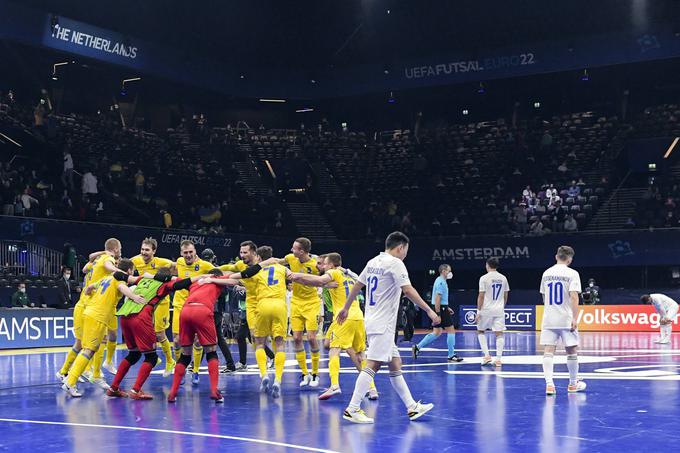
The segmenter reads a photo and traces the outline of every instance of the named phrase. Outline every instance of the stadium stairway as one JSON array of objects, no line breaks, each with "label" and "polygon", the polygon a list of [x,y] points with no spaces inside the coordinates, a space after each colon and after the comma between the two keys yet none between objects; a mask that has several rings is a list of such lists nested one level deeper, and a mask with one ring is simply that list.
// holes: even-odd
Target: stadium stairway
[{"label": "stadium stairway", "polygon": [[647,188],[637,188],[620,188],[613,193],[597,212],[586,228],[587,231],[597,231],[617,229],[623,228],[628,218],[635,216],[636,208],[636,203],[642,196]]},{"label": "stadium stairway", "polygon": [[312,240],[333,240],[337,239],[335,232],[317,204],[312,202],[286,202],[287,206],[290,213],[296,224],[299,234]]}]

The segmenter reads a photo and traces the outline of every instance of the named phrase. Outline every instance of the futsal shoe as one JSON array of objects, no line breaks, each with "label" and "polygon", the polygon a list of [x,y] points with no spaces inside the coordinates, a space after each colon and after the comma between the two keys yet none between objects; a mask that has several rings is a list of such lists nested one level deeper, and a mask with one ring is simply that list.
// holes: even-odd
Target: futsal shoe
[{"label": "futsal shoe", "polygon": [[99,377],[100,378],[91,378],[90,381],[91,383],[96,385],[105,390],[109,390],[110,386],[109,385],[103,378]]},{"label": "futsal shoe", "polygon": [[454,354],[450,357],[448,357],[447,361],[451,363],[458,363],[463,361],[464,359],[460,357],[456,354]]},{"label": "futsal shoe", "polygon": [[301,374],[299,387],[302,388],[310,386],[311,380],[312,382],[312,378],[311,374],[307,373],[309,374],[302,375]]},{"label": "futsal shoe", "polygon": [[231,374],[235,373],[236,369],[234,368],[230,368],[229,366],[225,365],[220,372],[220,374]]},{"label": "futsal shoe", "polygon": [[81,378],[87,381],[91,382],[92,378],[92,372],[88,370],[87,370],[82,373]]},{"label": "futsal shoe", "polygon": [[314,388],[318,388],[319,384],[319,378],[316,374],[312,374],[311,382],[309,384],[310,387]]},{"label": "futsal shoe", "polygon": [[340,387],[338,386],[332,386],[327,389],[321,394],[319,395],[318,399],[324,401],[322,400],[327,400],[331,398],[336,395],[338,395],[342,393]]},{"label": "futsal shoe", "polygon": [[375,401],[379,399],[379,394],[376,388],[370,388],[368,394],[368,399],[372,401]]},{"label": "futsal shoe", "polygon": [[263,393],[267,393],[269,390],[270,379],[269,376],[265,375],[262,379],[261,381],[260,390]]},{"label": "futsal shoe", "polygon": [[174,360],[168,363],[167,363],[165,368],[163,372],[163,377],[166,378],[174,374],[174,370],[176,363]]},{"label": "futsal shoe", "polygon": [[665,338],[662,337],[654,341],[654,343],[659,344],[669,344],[669,339]]},{"label": "futsal shoe", "polygon": [[211,394],[210,398],[217,404],[222,403],[224,403],[224,398],[220,392],[219,391],[215,392],[217,393]]},{"label": "futsal shoe", "polygon": [[574,393],[581,392],[585,390],[587,386],[585,382],[583,381],[577,381],[576,384],[569,384],[568,387],[568,392],[570,393]]},{"label": "futsal shoe", "polygon": [[552,396],[556,395],[556,389],[554,385],[555,384],[547,384],[546,387],[545,394],[548,396]]},{"label": "futsal shoe", "polygon": [[177,400],[177,395],[172,393],[170,393],[169,395],[168,393],[167,401],[170,403],[175,403]]},{"label": "futsal shoe", "polygon": [[413,359],[417,359],[418,353],[419,355],[420,350],[417,345],[413,345],[412,348],[412,353]]},{"label": "futsal shoe", "polygon": [[77,398],[82,397],[82,393],[80,393],[76,386],[72,387],[71,387],[66,383],[64,383],[62,387],[63,390],[70,396],[74,398]]},{"label": "futsal shoe", "polygon": [[143,392],[143,390],[136,391],[132,388],[129,393],[129,397],[134,400],[152,400],[153,396],[150,394]]},{"label": "futsal shoe", "polygon": [[113,363],[104,363],[102,366],[103,369],[114,375],[117,373],[117,370]]},{"label": "futsal shoe", "polygon": [[62,383],[66,380],[67,376],[62,374],[58,371],[55,375],[58,380]]},{"label": "futsal shoe", "polygon": [[111,397],[120,398],[126,398],[128,397],[128,393],[123,390],[119,388],[117,389],[109,388],[106,392],[107,396]]},{"label": "futsal shoe", "polygon": [[484,356],[482,360],[481,365],[484,366],[492,365],[493,363],[493,358],[490,356]]},{"label": "futsal shoe", "polygon": [[409,419],[412,421],[416,420],[431,410],[435,406],[431,403],[423,404],[418,400],[413,407],[409,409],[408,414]]},{"label": "futsal shoe", "polygon": [[498,359],[494,361],[494,366],[497,367],[502,367],[502,361],[499,359]]},{"label": "futsal shoe", "polygon": [[248,368],[248,367],[240,362],[237,362],[235,368],[235,372],[247,372]]},{"label": "futsal shoe", "polygon": [[271,394],[273,398],[279,398],[281,393],[281,383],[277,381],[275,381],[272,386],[272,390]]},{"label": "futsal shoe", "polygon": [[362,409],[352,410],[348,408],[344,410],[343,415],[343,419],[347,420],[354,423],[363,424],[370,424],[374,423],[374,419],[367,416],[365,412]]},{"label": "futsal shoe", "polygon": [[200,382],[200,379],[199,372],[192,372],[192,379],[191,381],[193,386],[198,386]]}]

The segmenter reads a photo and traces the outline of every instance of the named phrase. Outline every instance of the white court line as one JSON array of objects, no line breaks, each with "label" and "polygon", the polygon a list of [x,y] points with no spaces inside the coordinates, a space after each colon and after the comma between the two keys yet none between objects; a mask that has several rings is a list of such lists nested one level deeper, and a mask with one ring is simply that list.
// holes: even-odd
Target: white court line
[{"label": "white court line", "polygon": [[323,449],[303,446],[259,439],[225,435],[191,432],[161,429],[125,426],[76,423],[47,421],[14,419],[0,418],[0,422],[37,424],[84,427],[112,429],[141,431],[192,436],[242,441],[270,445],[301,450],[328,453],[339,453],[332,450]]},{"label": "white court line", "polygon": [[[637,375],[633,376],[628,376],[620,374],[615,374],[591,373],[579,373],[579,378],[584,378],[596,380],[646,380],[669,381],[680,381],[680,375],[642,376]],[[505,378],[540,379],[544,378],[543,372],[523,372],[481,371],[464,371],[443,371],[448,374],[459,375],[494,375]],[[554,373],[554,378],[569,378],[569,373]]]}]

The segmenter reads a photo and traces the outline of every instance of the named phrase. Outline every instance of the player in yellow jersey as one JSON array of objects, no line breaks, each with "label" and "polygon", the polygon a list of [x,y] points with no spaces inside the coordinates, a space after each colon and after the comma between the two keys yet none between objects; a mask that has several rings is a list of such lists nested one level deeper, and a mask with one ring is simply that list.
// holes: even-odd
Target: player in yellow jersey
[{"label": "player in yellow jersey", "polygon": [[[246,369],[247,346],[245,341],[254,339],[254,329],[256,324],[257,312],[257,306],[256,283],[254,279],[242,279],[241,284],[246,290],[246,319],[237,333],[237,341],[239,349],[240,362],[241,366],[237,366],[237,371]],[[226,264],[218,267],[223,272],[242,272],[249,266],[260,263],[260,258],[257,254],[257,245],[252,241],[245,241],[240,244],[239,255],[241,259],[233,264]],[[269,360],[273,363],[274,353],[265,343],[264,350]]]},{"label": "player in yellow jersey", "polygon": [[[95,252],[89,256],[90,260],[84,267],[82,271],[85,275],[84,280],[85,287],[90,284],[118,270],[115,263],[120,256],[121,250],[121,244],[116,238],[110,238],[105,243],[105,251]],[[74,318],[74,335],[76,339],[72,348],[69,352],[61,369],[57,374],[57,378],[63,382],[77,356],[81,350],[82,326],[82,314],[88,304],[91,297],[82,290],[79,300],[74,309],[73,320]]]},{"label": "player in yellow jersey", "polygon": [[[157,342],[160,346],[165,356],[165,369],[163,373],[163,377],[167,377],[172,375],[175,365],[175,361],[171,345],[165,332],[170,325],[170,297],[166,296],[158,304],[154,312],[154,325]],[[174,267],[175,263],[171,260],[155,256],[157,248],[157,241],[153,238],[145,238],[141,243],[140,254],[130,259],[139,275],[146,273],[154,275],[159,268],[168,266]]]},{"label": "player in yellow jersey", "polygon": [[[325,400],[342,393],[339,385],[340,353],[343,349],[349,354],[358,370],[362,370],[365,363],[366,338],[363,313],[356,299],[350,306],[347,320],[341,325],[333,323],[329,329],[331,335],[329,357],[329,373],[331,381],[331,386],[319,396],[319,400]],[[344,306],[349,293],[355,281],[342,270],[342,259],[340,253],[330,253],[325,255],[325,261],[323,267],[325,273],[321,276],[302,275],[298,279],[299,283],[306,284],[312,284],[316,286],[327,285],[333,282],[337,283],[337,287],[329,289],[333,307],[334,319]],[[369,392],[369,399],[376,400],[379,393],[372,382]]]},{"label": "player in yellow jersey", "polygon": [[[291,311],[290,320],[293,334],[295,355],[301,370],[300,387],[311,387],[316,388],[319,384],[318,373],[320,353],[317,339],[318,325],[321,303],[316,289],[294,282],[291,301]],[[279,263],[288,265],[293,273],[301,273],[318,276],[319,272],[316,259],[311,256],[311,241],[303,236],[295,240],[292,246],[290,254],[286,255]],[[307,367],[307,357],[304,346],[303,335],[306,329],[312,364],[311,375]]]},{"label": "player in yellow jersey", "polygon": [[117,303],[122,296],[126,296],[136,302],[142,304],[146,303],[143,297],[135,294],[126,285],[135,283],[142,277],[131,277],[125,272],[130,272],[133,267],[132,261],[125,259],[121,259],[118,265],[120,270],[89,285],[84,291],[92,293],[92,297],[83,314],[82,348],[69,372],[62,388],[72,397],[78,397],[83,396],[76,387],[77,380],[85,370],[94,354],[98,350],[110,324],[111,317],[115,316],[115,311]]},{"label": "player in yellow jersey", "polygon": [[[183,240],[180,245],[180,251],[182,256],[176,260],[177,274],[180,279],[189,278],[205,274],[210,270],[214,268],[212,264],[199,258],[197,255],[194,243],[189,240]],[[176,358],[181,354],[181,347],[179,339],[180,314],[189,293],[187,289],[174,292],[173,301],[172,331]],[[203,349],[197,342],[194,345],[193,354],[192,385],[199,385],[199,368],[203,353]]]}]

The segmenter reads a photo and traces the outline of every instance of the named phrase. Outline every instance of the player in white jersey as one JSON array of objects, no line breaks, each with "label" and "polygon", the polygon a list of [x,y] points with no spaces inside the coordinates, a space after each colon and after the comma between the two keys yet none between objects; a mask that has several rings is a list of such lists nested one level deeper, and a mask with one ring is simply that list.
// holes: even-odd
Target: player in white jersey
[{"label": "player in white jersey", "polygon": [[568,392],[572,393],[585,390],[586,386],[585,382],[578,380],[578,339],[577,322],[579,310],[579,295],[581,291],[581,283],[579,273],[569,267],[573,260],[574,250],[568,246],[560,246],[557,251],[556,257],[556,264],[543,273],[540,288],[545,308],[542,323],[540,342],[544,347],[543,367],[546,384],[546,395],[555,395],[556,391],[553,379],[553,358],[557,343],[561,337],[566,349],[570,383],[569,381]]},{"label": "player in white jersey", "polygon": [[401,232],[392,232],[386,239],[385,252],[369,261],[349,293],[343,309],[337,314],[336,321],[340,326],[346,320],[351,305],[361,290],[366,286],[365,325],[368,345],[366,366],[357,378],[351,402],[344,412],[343,418],[356,423],[374,423],[373,419],[368,417],[360,407],[362,400],[368,391],[375,375],[384,363],[388,364],[391,384],[402,400],[407,409],[409,420],[416,420],[433,408],[433,404],[423,404],[414,400],[402,375],[400,355],[394,341],[397,317],[402,291],[406,297],[427,313],[435,326],[441,322],[440,317],[432,310],[411,285],[407,270],[403,262],[408,252],[409,238]]},{"label": "player in white jersey", "polygon": [[[504,309],[508,299],[509,285],[506,277],[497,271],[499,264],[498,259],[491,257],[486,262],[486,274],[479,279],[479,293],[477,301],[477,335],[483,354],[482,365],[488,365],[492,363],[499,368],[502,364],[502,355],[504,347],[505,315]],[[496,335],[496,358],[495,363],[489,353],[485,331],[491,329]]]},{"label": "player in white jersey", "polygon": [[672,331],[672,327],[678,313],[678,303],[664,294],[656,293],[655,294],[643,295],[640,300],[645,304],[652,304],[660,316],[660,338],[655,341],[655,343],[662,344],[666,344],[670,343],[670,338]]}]

